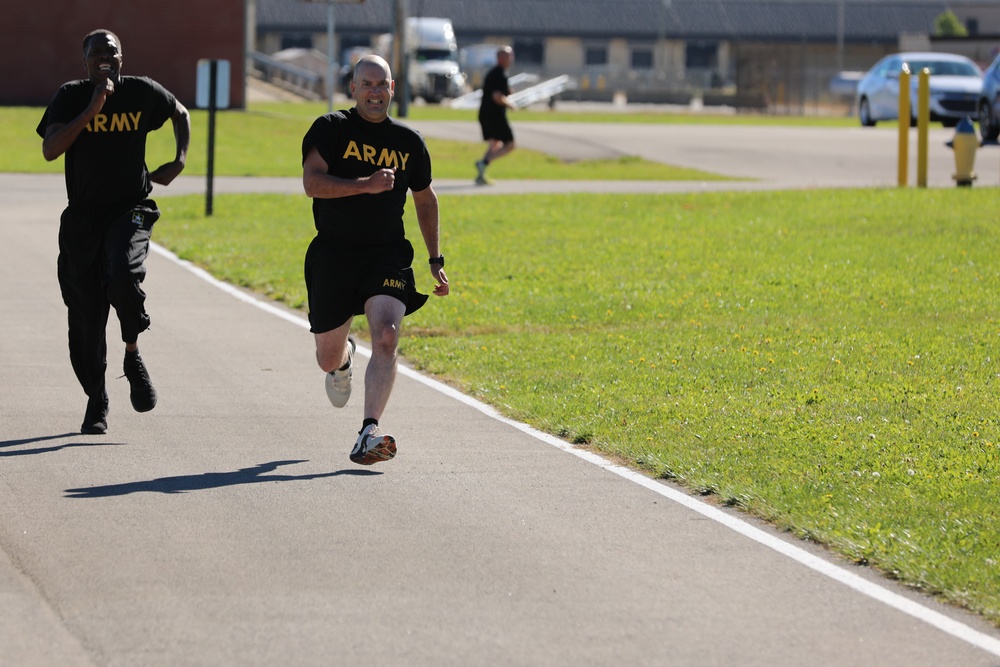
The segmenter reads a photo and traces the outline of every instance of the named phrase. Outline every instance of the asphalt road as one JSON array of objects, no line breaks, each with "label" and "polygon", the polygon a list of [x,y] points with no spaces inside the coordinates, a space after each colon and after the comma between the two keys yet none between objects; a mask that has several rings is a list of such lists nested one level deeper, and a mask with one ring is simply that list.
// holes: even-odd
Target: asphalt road
[{"label": "asphalt road", "polygon": [[[743,179],[750,179],[750,183],[719,183],[711,181],[686,183],[647,182],[632,186],[645,191],[667,192],[711,189],[847,187],[895,187],[898,182],[898,132],[891,128],[823,128],[766,126],[613,124],[518,122],[516,112],[510,115],[518,144],[571,160],[610,158],[633,156]],[[954,131],[934,123],[927,137],[927,186],[932,187],[955,187],[955,154],[946,144],[954,138]],[[470,141],[481,140],[477,124],[469,122],[418,121],[412,124],[429,137]],[[1000,186],[1000,146],[995,144],[979,148],[974,168],[978,177],[973,187]],[[917,180],[917,133],[914,128],[909,134],[908,186],[915,187]],[[611,183],[600,187],[616,187]]]},{"label": "asphalt road", "polygon": [[[139,416],[129,408],[127,380],[118,379],[121,353],[113,344],[109,361],[110,429],[104,437],[77,434],[85,402],[67,361],[64,312],[55,278],[57,220],[64,198],[60,178],[0,175],[0,281],[0,578],[0,665],[580,665],[831,666],[1000,665],[1000,631],[971,615],[942,605],[759,524],[508,421],[441,385],[403,368],[383,423],[401,444],[396,460],[371,468],[354,467],[346,458],[362,416],[359,395],[341,412],[329,406],[302,316],[215,283],[162,251],[151,256],[146,285],[153,326],[139,341],[161,399],[155,411]],[[297,179],[219,179],[220,191],[251,189],[295,191]],[[168,191],[197,191],[200,180],[187,177]],[[478,189],[456,182],[453,191],[495,192],[505,185]],[[366,356],[362,349],[355,378],[360,392]],[[606,142],[629,150],[621,135]],[[742,165],[754,155],[722,160]],[[812,162],[837,162],[820,152]]]}]

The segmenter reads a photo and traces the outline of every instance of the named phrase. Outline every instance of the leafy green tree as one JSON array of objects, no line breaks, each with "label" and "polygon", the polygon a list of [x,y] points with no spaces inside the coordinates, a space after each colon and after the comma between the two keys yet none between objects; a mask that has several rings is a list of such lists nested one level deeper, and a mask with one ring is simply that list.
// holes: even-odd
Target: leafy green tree
[{"label": "leafy green tree", "polygon": [[934,36],[939,37],[964,37],[968,36],[968,32],[966,28],[954,13],[949,9],[941,14],[935,19],[934,26]]}]

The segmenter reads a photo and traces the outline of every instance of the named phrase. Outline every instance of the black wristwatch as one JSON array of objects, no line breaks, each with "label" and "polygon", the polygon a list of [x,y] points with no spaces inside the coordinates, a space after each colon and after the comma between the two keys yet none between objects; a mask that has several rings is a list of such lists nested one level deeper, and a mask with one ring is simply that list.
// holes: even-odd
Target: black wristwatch
[{"label": "black wristwatch", "polygon": [[443,268],[445,264],[445,259],[443,255],[437,257],[433,257],[428,260],[429,265],[435,265],[435,264],[439,265]]}]

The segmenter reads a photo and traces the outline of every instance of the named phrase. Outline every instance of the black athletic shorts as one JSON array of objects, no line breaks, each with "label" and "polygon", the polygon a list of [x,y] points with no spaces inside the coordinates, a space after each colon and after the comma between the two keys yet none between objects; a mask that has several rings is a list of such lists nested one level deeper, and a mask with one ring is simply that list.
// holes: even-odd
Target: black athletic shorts
[{"label": "black athletic shorts", "polygon": [[373,296],[382,294],[394,297],[406,305],[405,315],[413,313],[425,304],[429,296],[417,292],[412,268],[413,248],[407,239],[390,245],[370,246],[363,249],[345,247],[335,239],[319,234],[310,244],[305,257],[305,279],[308,296],[310,332],[323,333],[337,328],[345,323],[353,316],[363,314],[366,301]]},{"label": "black athletic shorts", "polygon": [[484,141],[485,140],[495,139],[505,143],[510,143],[514,141],[513,131],[505,116],[491,119],[490,118],[480,119],[480,124]]}]

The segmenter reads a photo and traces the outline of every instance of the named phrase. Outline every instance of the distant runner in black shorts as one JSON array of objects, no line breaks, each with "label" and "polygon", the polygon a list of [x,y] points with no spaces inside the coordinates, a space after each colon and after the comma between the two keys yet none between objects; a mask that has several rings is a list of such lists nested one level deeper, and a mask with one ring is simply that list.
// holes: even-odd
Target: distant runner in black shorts
[{"label": "distant runner in black shorts", "polygon": [[396,374],[397,349],[402,318],[422,307],[429,297],[416,291],[412,262],[415,250],[404,234],[403,212],[408,190],[412,192],[417,219],[428,254],[429,271],[436,282],[433,294],[444,297],[450,292],[440,248],[438,199],[431,185],[431,160],[421,135],[387,115],[395,89],[388,64],[379,56],[366,56],[357,62],[351,86],[355,107],[323,115],[314,122],[302,141],[304,188],[312,203],[317,234],[306,253],[305,270],[311,330],[315,337],[317,362],[326,375],[326,392],[334,407],[344,407],[350,397],[355,340],[349,335],[354,315],[366,315],[370,331],[372,355],[365,374],[364,420],[350,458],[363,466],[391,459],[396,453],[396,439],[379,431],[379,421],[388,402]]},{"label": "distant runner in black shorts", "polygon": [[497,63],[485,76],[478,118],[484,140],[488,142],[488,147],[482,159],[476,162],[477,174],[476,182],[479,186],[488,184],[485,173],[490,163],[510,153],[515,147],[514,136],[506,115],[507,110],[516,108],[509,97],[512,93],[509,85],[506,71],[514,61],[513,49],[509,46],[501,46],[497,52]]}]

